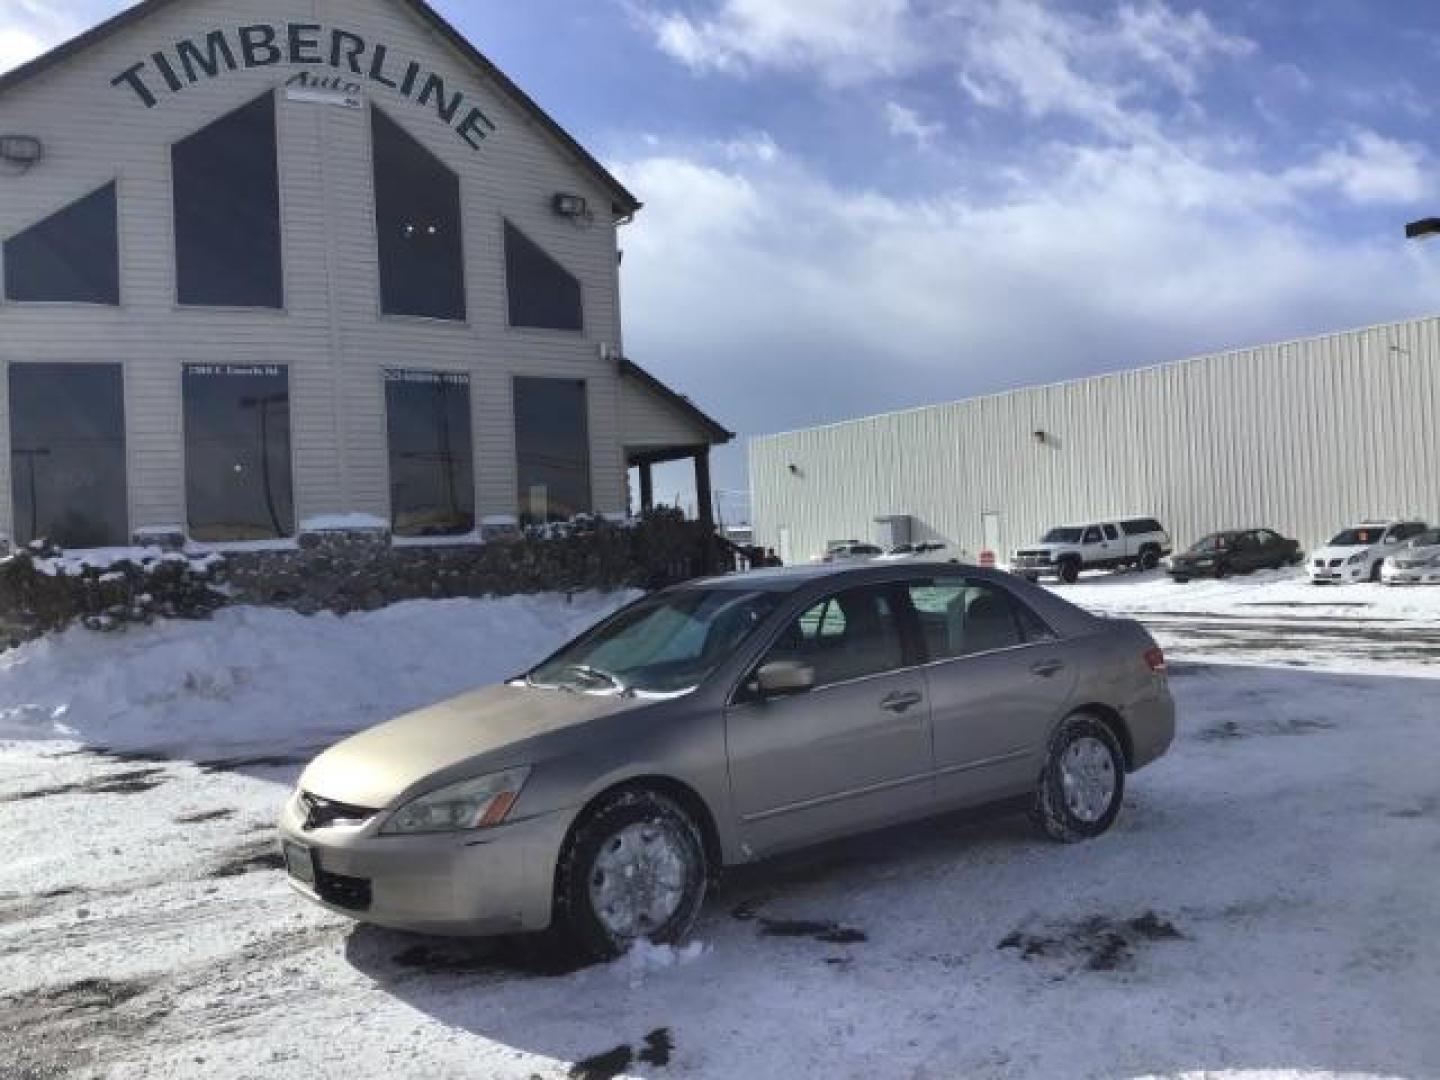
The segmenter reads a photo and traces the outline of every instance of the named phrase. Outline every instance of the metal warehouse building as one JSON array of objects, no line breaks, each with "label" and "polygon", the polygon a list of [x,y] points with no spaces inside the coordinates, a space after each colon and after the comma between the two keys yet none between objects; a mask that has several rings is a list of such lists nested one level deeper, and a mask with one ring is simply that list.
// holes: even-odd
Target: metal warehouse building
[{"label": "metal warehouse building", "polygon": [[23,543],[41,535],[71,547],[115,546],[154,529],[212,543],[283,540],[312,520],[380,520],[404,537],[468,536],[588,513],[622,516],[629,512],[627,471],[670,460],[692,458],[708,510],[708,450],[731,434],[622,356],[617,231],[641,204],[543,111],[421,0],[144,0],[110,21],[0,79],[0,440],[10,446],[0,465],[0,532]]},{"label": "metal warehouse building", "polygon": [[1440,320],[1425,319],[1224,353],[1156,367],[889,414],[754,440],[749,449],[756,540],[791,562],[808,559],[834,540],[938,540],[975,553],[988,548],[1004,556],[1054,526],[1110,516],[1155,515],[1185,545],[1215,529],[1270,526],[1315,545],[1351,522],[1375,515],[1440,519]]}]

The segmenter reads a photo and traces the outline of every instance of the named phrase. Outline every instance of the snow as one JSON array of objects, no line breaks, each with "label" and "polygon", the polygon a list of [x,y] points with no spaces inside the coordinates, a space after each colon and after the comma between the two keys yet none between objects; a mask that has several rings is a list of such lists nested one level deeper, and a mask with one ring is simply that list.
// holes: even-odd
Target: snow
[{"label": "snow", "polygon": [[1312,586],[1300,570],[1261,572],[1220,581],[1200,579],[1181,585],[1159,572],[1087,575],[1074,585],[1050,584],[1058,595],[1100,614],[1141,618],[1172,658],[1292,667],[1331,672],[1378,672],[1440,677],[1440,586],[1395,587],[1368,583],[1339,586]]},{"label": "snow", "polygon": [[[511,673],[620,600],[620,596],[419,603],[344,619],[227,608],[210,623],[158,625],[111,636],[77,631],[0,656],[0,806],[8,855],[0,864],[0,1046],[0,1073],[159,1078],[466,1076],[521,1080],[610,1075],[645,1077],[1182,1078],[1189,1080],[1372,1080],[1439,1076],[1440,897],[1434,865],[1440,850],[1440,686],[1422,649],[1394,662],[1356,655],[1350,636],[1376,618],[1401,619],[1392,648],[1440,630],[1440,592],[1391,594],[1368,585],[1327,592],[1264,575],[1197,589],[1138,574],[1058,588],[1099,610],[1183,615],[1167,629],[1190,659],[1172,671],[1181,731],[1170,755],[1131,778],[1118,827],[1100,841],[1065,848],[1041,840],[1021,815],[970,815],[860,838],[728,874],[685,947],[641,946],[613,964],[558,975],[495,943],[431,940],[357,926],[300,902],[273,867],[273,820],[311,743],[457,688]],[[1280,609],[1305,642],[1265,667],[1281,643],[1207,637],[1207,622],[1245,622],[1254,603],[1311,601],[1319,594],[1326,607]],[[116,761],[79,748],[169,746],[172,761]],[[215,763],[212,756],[265,751],[275,760]]]},{"label": "snow", "polygon": [[140,565],[163,563],[188,563],[198,571],[208,569],[217,561],[217,557],[202,550],[179,552],[165,548],[140,546],[104,548],[67,552],[60,555],[33,559],[37,571],[52,577],[79,576],[87,570],[108,571],[119,564],[128,562]]},{"label": "snow", "polygon": [[162,622],[148,629],[98,637],[81,626],[0,655],[0,739],[72,739],[86,746],[129,752],[142,750],[197,760],[241,754],[294,754],[309,752],[360,728],[482,684],[507,679],[630,598],[627,594],[581,593],[568,600],[563,596],[408,602],[364,614],[302,616],[289,611],[241,606],[223,608],[205,622]]},{"label": "snow", "polygon": [[300,524],[300,533],[321,532],[370,531],[390,531],[390,522],[383,518],[373,515],[361,513],[349,513],[345,514],[319,515],[304,519]]}]

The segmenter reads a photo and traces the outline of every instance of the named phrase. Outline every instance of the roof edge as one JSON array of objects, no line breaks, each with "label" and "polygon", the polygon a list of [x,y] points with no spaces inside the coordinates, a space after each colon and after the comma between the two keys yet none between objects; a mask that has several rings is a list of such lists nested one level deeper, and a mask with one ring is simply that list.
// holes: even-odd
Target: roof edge
[{"label": "roof edge", "polygon": [[618,360],[619,373],[623,377],[633,378],[642,385],[648,388],[679,409],[706,431],[711,438],[711,445],[727,445],[736,438],[736,434],[716,421],[702,410],[689,398],[681,394],[629,359],[623,357]]},{"label": "roof edge", "polygon": [[[635,215],[644,206],[625,186],[548,113],[425,0],[397,0],[407,6],[468,62],[493,83],[568,152],[609,191],[617,217],[626,217]],[[93,45],[175,4],[181,0],[141,0],[132,6],[0,76],[0,95],[83,52]]]}]

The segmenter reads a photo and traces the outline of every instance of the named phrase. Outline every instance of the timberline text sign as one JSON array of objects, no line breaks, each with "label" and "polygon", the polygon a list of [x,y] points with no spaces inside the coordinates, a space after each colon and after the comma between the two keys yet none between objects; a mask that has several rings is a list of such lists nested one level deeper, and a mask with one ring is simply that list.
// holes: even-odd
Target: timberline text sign
[{"label": "timberline text sign", "polygon": [[170,50],[159,50],[113,77],[111,85],[130,92],[148,109],[158,106],[161,93],[179,93],[188,86],[238,70],[282,66],[328,67],[337,73],[333,79],[307,76],[297,84],[340,89],[358,98],[361,85],[368,83],[392,90],[423,108],[429,108],[475,150],[497,126],[482,110],[419,60],[394,56],[387,44],[370,42],[357,33],[316,23],[289,23],[281,25],[257,24],[214,30],[177,42]]}]

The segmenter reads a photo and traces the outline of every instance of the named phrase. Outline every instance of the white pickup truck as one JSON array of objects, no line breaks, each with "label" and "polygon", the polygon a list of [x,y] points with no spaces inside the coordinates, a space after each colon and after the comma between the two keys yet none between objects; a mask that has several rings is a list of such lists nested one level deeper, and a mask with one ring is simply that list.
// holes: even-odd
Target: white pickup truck
[{"label": "white pickup truck", "polygon": [[1149,570],[1156,568],[1162,559],[1173,551],[1171,539],[1157,520],[1150,518],[1129,518],[1058,527],[1049,530],[1038,544],[1018,550],[1013,556],[1010,569],[1014,573],[1035,582],[1044,575],[1052,575],[1067,583],[1075,581],[1083,570],[1114,569],[1133,567]]}]

